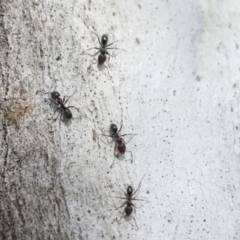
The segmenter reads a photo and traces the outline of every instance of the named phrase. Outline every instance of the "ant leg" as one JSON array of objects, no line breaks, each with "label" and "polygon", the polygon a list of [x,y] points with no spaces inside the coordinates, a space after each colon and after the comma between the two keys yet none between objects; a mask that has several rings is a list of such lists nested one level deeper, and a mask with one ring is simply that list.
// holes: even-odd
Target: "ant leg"
[{"label": "ant leg", "polygon": [[137,134],[124,134],[120,136],[122,137],[127,135],[131,135],[130,139],[126,142],[124,141],[125,144],[128,144],[132,139],[135,135],[139,135]]},{"label": "ant leg", "polygon": [[115,52],[118,52],[116,50],[124,51],[125,53],[126,51],[126,50],[119,48],[115,47],[111,48],[106,47],[108,48],[105,48],[105,50],[115,50],[113,53],[112,56],[115,57],[119,54]]},{"label": "ant leg", "polygon": [[114,137],[110,135],[101,134],[100,135],[108,137]]},{"label": "ant leg", "polygon": [[95,59],[93,60],[96,60],[92,62],[87,69],[87,73],[89,74],[91,70],[92,66],[94,63],[98,63],[99,62]]},{"label": "ant leg", "polygon": [[[137,226],[137,230],[139,230],[139,228],[137,224],[136,220],[134,216],[131,217],[135,220],[134,221],[136,226]],[[136,208],[134,204],[132,204],[134,207],[134,213],[136,216]]]},{"label": "ant leg", "polygon": [[69,106],[66,108],[74,108],[79,111],[81,111],[79,109],[74,106]]},{"label": "ant leg", "polygon": [[127,201],[125,201],[121,206],[116,208],[116,210],[123,207],[125,204],[126,206]]},{"label": "ant leg", "polygon": [[105,52],[108,56],[108,63],[110,60],[110,55],[107,51]]},{"label": "ant leg", "polygon": [[115,41],[105,46],[106,49],[107,47],[112,45],[113,44],[117,42],[119,42],[119,40]]},{"label": "ant leg", "polygon": [[[66,96],[64,96],[63,101],[64,106],[69,100],[77,91],[76,89],[76,91],[72,93],[69,97],[67,96],[68,97],[67,99]],[[65,101],[65,97],[66,99]]]},{"label": "ant leg", "polygon": [[[122,190],[120,186],[118,186],[119,188],[124,194],[126,198],[122,198],[120,199],[124,199],[128,198],[128,195],[123,191],[125,190]],[[117,198],[119,198],[118,196]]]},{"label": "ant leg", "polygon": [[[102,65],[104,66],[104,68],[108,69],[107,70],[107,77],[110,79],[112,79],[112,75],[111,77],[109,69],[111,68],[110,62],[108,61],[110,61],[110,57],[109,52],[108,54],[107,52],[105,53],[109,55],[108,59],[107,64]],[[100,65],[99,64],[98,62],[98,65],[99,66],[102,66]]]},{"label": "ant leg", "polygon": [[[112,197],[120,199],[126,200],[126,198],[113,196],[109,196],[107,197]],[[134,200],[136,199],[131,199]],[[128,197],[127,195],[126,197]],[[138,200],[137,198],[136,200]],[[116,209],[118,209],[117,207]],[[121,190],[122,190],[122,189],[121,188]],[[125,193],[125,195],[126,195],[126,194]]]},{"label": "ant leg", "polygon": [[91,73],[90,72],[92,65],[92,63],[87,69],[87,73]]},{"label": "ant leg", "polygon": [[[67,103],[71,96],[70,95],[67,99],[66,96],[64,96],[63,99],[63,104],[65,105]],[[66,99],[65,100],[65,98],[66,98]]]},{"label": "ant leg", "polygon": [[[122,121],[121,122],[121,126],[118,132],[118,134],[121,130],[123,126]],[[125,135],[120,135],[123,136]]]},{"label": "ant leg", "polygon": [[[118,132],[118,134],[121,130],[123,126],[122,114],[122,110],[121,112],[121,126]],[[125,135],[120,135],[123,136]]]},{"label": "ant leg", "polygon": [[111,168],[113,168],[113,166],[115,162],[115,154],[114,156],[114,160],[110,167]]},{"label": "ant leg", "polygon": [[38,90],[36,93],[37,95],[40,91],[40,93],[45,94],[49,94],[51,92],[46,92],[42,90]]},{"label": "ant leg", "polygon": [[[125,144],[127,144],[131,141],[134,136],[135,135],[139,135],[137,134],[124,134],[122,135],[121,136],[121,137],[128,135],[131,135],[130,139],[126,142],[123,138],[121,139],[123,140]],[[129,150],[128,152],[130,152]]]},{"label": "ant leg", "polygon": [[100,50],[100,48],[92,47],[94,48],[90,48],[82,52],[81,55],[82,55],[86,52],[93,49]]},{"label": "ant leg", "polygon": [[99,49],[99,51],[92,55],[89,55],[93,57],[96,55],[101,51]]},{"label": "ant leg", "polygon": [[[126,50],[119,48],[113,47],[115,48],[106,48],[107,50],[112,49],[119,50],[126,51]],[[114,56],[116,56],[115,54]]]},{"label": "ant leg", "polygon": [[[82,118],[87,118],[87,116],[82,113],[79,109],[80,108],[76,108],[75,106],[69,106],[66,108],[75,108],[79,113],[80,111],[80,116],[78,118],[84,117]],[[81,117],[81,115],[82,115],[82,116]],[[76,119],[76,118],[75,117],[75,119]]]},{"label": "ant leg", "polygon": [[[104,65],[107,70],[108,76],[110,80],[112,77],[109,73],[109,66],[107,66],[106,64]],[[109,62],[108,63],[109,65]]]},{"label": "ant leg", "polygon": [[106,67],[108,71],[108,76],[110,80],[112,77],[109,73],[109,67],[106,66]]},{"label": "ant leg", "polygon": [[118,223],[122,220],[121,219],[125,217],[125,215],[123,215],[118,221],[117,217],[116,219]]},{"label": "ant leg", "polygon": [[[116,47],[112,48],[105,48],[108,49],[119,49],[121,48],[117,48]],[[123,49],[121,49],[121,50],[122,50]]]},{"label": "ant leg", "polygon": [[73,95],[69,96],[67,99],[65,95],[63,98],[63,104],[65,105],[69,100],[72,96]]},{"label": "ant leg", "polygon": [[102,46],[99,36],[98,37],[98,41],[100,45],[101,46]]},{"label": "ant leg", "polygon": [[140,182],[138,187],[134,193],[133,192],[132,196],[136,194],[140,187],[144,177],[145,177],[146,174],[144,174]]},{"label": "ant leg", "polygon": [[[62,113],[62,110],[64,109],[60,109],[61,113],[57,114],[59,115],[54,119],[55,122],[58,118],[60,114],[61,117]],[[56,112],[56,111],[55,110],[55,112]],[[55,114],[55,113],[54,112],[54,114]]]},{"label": "ant leg", "polygon": [[131,159],[131,163],[133,163],[133,158],[132,151],[126,150],[127,153],[128,151],[131,155],[131,158],[126,160],[126,161]]},{"label": "ant leg", "polygon": [[120,135],[122,136],[133,135],[131,136],[139,135],[137,134],[122,134],[124,135]]},{"label": "ant leg", "polygon": [[111,166],[109,167],[112,168],[115,162],[116,155],[117,145],[115,142],[114,151],[114,160]]},{"label": "ant leg", "polygon": [[99,37],[95,32],[91,31],[98,39],[98,41],[100,45],[101,47],[102,45]]},{"label": "ant leg", "polygon": [[137,224],[136,220],[134,216],[131,217],[134,219],[135,224],[137,228],[138,231],[139,229],[139,228]]}]

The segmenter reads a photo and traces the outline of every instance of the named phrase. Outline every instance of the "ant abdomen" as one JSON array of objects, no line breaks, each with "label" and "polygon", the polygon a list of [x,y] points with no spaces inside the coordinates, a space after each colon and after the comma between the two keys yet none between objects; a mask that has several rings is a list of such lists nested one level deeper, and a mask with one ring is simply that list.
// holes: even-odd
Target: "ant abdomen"
[{"label": "ant abdomen", "polygon": [[126,147],[125,142],[124,144],[122,140],[119,141],[115,141],[118,143],[117,148],[119,152],[119,153],[123,155],[126,151]]},{"label": "ant abdomen", "polygon": [[64,114],[63,112],[65,118],[69,120],[72,118],[72,111],[71,113],[70,108],[69,110],[68,108],[64,110]]},{"label": "ant abdomen", "polygon": [[98,58],[98,63],[100,66],[103,65],[106,60],[106,55],[102,53],[101,53]]},{"label": "ant abdomen", "polygon": [[132,214],[133,208],[131,205],[133,204],[129,202],[128,201],[126,208],[125,207],[125,212],[126,216],[130,216]]}]

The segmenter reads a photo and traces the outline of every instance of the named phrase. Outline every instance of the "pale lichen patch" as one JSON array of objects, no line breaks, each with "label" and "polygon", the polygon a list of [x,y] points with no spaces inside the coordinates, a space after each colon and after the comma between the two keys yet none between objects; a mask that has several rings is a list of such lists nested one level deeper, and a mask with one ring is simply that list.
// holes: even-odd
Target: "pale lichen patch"
[{"label": "pale lichen patch", "polygon": [[0,97],[0,108],[3,114],[3,118],[7,119],[9,125],[12,125],[19,129],[22,122],[26,113],[27,113],[34,107],[34,103],[31,94],[30,96],[24,88],[15,88],[11,97]]}]

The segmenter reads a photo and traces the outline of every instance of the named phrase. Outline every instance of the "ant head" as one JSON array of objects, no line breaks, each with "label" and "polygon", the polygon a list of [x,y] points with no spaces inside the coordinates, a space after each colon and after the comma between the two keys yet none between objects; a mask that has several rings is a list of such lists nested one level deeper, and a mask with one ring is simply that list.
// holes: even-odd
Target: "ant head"
[{"label": "ant head", "polygon": [[101,41],[102,45],[106,45],[108,41],[108,38],[106,34],[103,34],[101,38]]},{"label": "ant head", "polygon": [[118,129],[115,123],[114,125],[113,122],[110,126],[110,131],[111,135],[115,135],[117,133]]},{"label": "ant head", "polygon": [[59,93],[55,91],[51,93],[52,98],[55,99],[59,98],[60,97],[60,93]]},{"label": "ant head", "polygon": [[106,55],[102,53],[101,53],[98,58],[98,63],[99,65],[103,65],[106,60]]},{"label": "ant head", "polygon": [[68,120],[70,120],[72,117],[72,113],[68,107],[67,109],[65,109],[64,113],[64,117]]},{"label": "ant head", "polygon": [[133,194],[133,188],[130,186],[128,186],[127,189],[127,195],[130,196]]}]

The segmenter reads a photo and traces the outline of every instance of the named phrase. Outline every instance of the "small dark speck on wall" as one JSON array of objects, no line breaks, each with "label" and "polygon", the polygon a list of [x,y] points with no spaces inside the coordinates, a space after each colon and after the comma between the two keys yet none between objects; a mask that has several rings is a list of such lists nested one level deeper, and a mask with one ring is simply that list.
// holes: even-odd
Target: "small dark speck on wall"
[{"label": "small dark speck on wall", "polygon": [[138,38],[136,38],[135,41],[137,44],[140,44],[140,42]]},{"label": "small dark speck on wall", "polygon": [[196,79],[197,81],[201,81],[201,77],[199,76],[197,76]]}]

